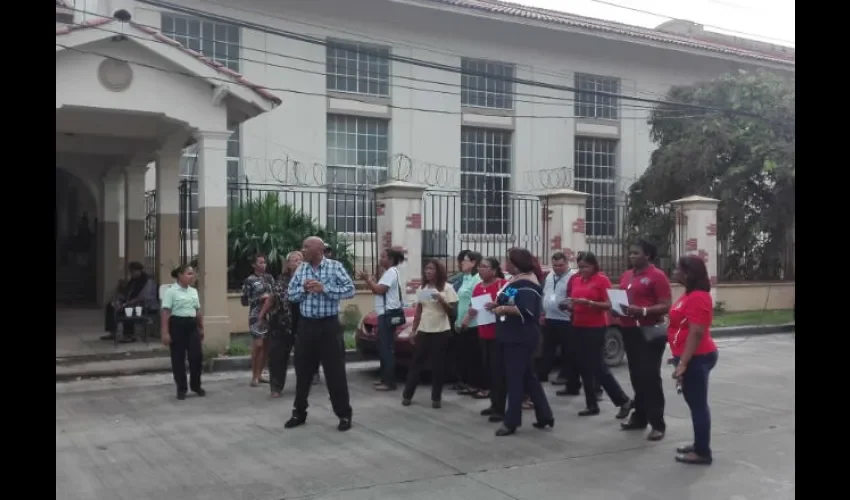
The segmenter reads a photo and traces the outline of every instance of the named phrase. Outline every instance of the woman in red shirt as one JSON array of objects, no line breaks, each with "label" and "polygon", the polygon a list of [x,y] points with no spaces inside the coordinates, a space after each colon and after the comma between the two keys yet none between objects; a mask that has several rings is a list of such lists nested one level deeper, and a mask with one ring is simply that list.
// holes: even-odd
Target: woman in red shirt
[{"label": "woman in red shirt", "polygon": [[710,434],[711,422],[707,396],[709,373],[715,367],[718,357],[717,348],[710,335],[710,326],[713,320],[713,302],[710,293],[710,279],[703,259],[695,256],[684,256],[679,259],[677,267],[673,274],[673,279],[685,287],[685,294],[671,306],[669,315],[668,339],[676,368],[673,376],[678,380],[685,400],[690,409],[694,434],[694,445],[679,447],[677,451],[676,461],[688,464],[711,464]]},{"label": "woman in red shirt", "polygon": [[[488,416],[490,422],[502,422],[504,415],[506,397],[504,383],[504,358],[499,349],[500,345],[496,341],[496,324],[478,325],[477,332],[481,346],[482,358],[482,366],[486,375],[484,379],[489,384],[483,384],[482,391],[489,391],[490,406],[480,412],[482,416]],[[472,293],[472,298],[484,295],[489,295],[490,301],[495,302],[498,294],[506,282],[498,260],[492,257],[482,258],[477,270],[482,281],[474,286]],[[471,307],[467,313],[468,318],[464,318],[465,323],[477,316],[477,311]]]},{"label": "woman in red shirt", "polygon": [[627,418],[634,405],[614,377],[603,358],[604,338],[609,323],[607,311],[612,308],[606,291],[612,287],[610,280],[600,271],[598,261],[592,252],[585,252],[578,257],[579,272],[571,278],[568,284],[569,294],[567,307],[572,309],[572,332],[579,346],[579,355],[580,375],[586,401],[586,409],[579,412],[578,416],[591,416],[600,414],[595,388],[601,386],[620,410],[615,417],[619,419]]}]

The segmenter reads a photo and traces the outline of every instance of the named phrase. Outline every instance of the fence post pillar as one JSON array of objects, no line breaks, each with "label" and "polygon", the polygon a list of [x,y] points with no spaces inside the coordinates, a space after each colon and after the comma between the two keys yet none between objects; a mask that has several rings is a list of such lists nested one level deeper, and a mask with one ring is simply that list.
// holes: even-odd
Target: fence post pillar
[{"label": "fence post pillar", "polygon": [[379,240],[377,247],[379,253],[387,248],[400,247],[405,250],[406,262],[402,267],[402,277],[405,293],[408,297],[415,293],[420,281],[422,270],[422,197],[426,186],[395,180],[373,187],[376,202],[377,222],[376,236]]},{"label": "fence post pillar", "polygon": [[[705,262],[712,285],[716,285],[718,273],[717,238],[717,211],[720,200],[694,195],[670,202],[675,208],[676,225],[676,239],[678,243],[679,255],[676,255],[677,260],[680,255],[696,255],[702,258]],[[712,296],[716,290],[712,288]]]},{"label": "fence post pillar", "polygon": [[165,147],[157,152],[156,167],[156,198],[155,245],[156,269],[150,271],[154,271],[160,285],[172,283],[171,271],[180,264],[180,239],[179,216],[180,194],[180,162],[183,152],[183,146],[186,141],[186,135],[182,135],[178,141],[169,141]]},{"label": "fence post pillar", "polygon": [[543,214],[542,215],[545,229],[544,234],[548,235],[548,251],[549,255],[559,251],[564,253],[571,266],[575,265],[576,255],[580,250],[586,250],[585,218],[587,194],[567,188],[549,191],[540,196]]},{"label": "fence post pillar", "polygon": [[[129,277],[129,263],[136,262],[144,264],[146,260],[145,237],[145,181],[146,165],[132,165],[125,168],[124,194],[125,206],[124,214],[125,218],[124,224],[125,232],[125,273]],[[153,272],[149,268],[147,272]]]}]

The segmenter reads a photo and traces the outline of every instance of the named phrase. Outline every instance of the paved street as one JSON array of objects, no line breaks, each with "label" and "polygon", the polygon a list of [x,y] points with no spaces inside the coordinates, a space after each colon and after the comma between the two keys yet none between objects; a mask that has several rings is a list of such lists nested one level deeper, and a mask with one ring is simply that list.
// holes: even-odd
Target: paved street
[{"label": "paved street", "polygon": [[[690,417],[683,399],[675,393],[672,381],[667,382],[667,439],[651,444],[640,434],[619,432],[614,409],[606,400],[601,416],[579,419],[575,413],[583,407],[582,398],[554,397],[554,387],[546,386],[557,418],[553,432],[532,429],[533,413],[524,412],[524,425],[515,436],[495,438],[495,427],[477,414],[486,404],[447,392],[441,411],[429,408],[429,387],[421,387],[411,408],[402,408],[399,393],[376,393],[370,389],[373,371],[350,372],[355,428],[339,434],[324,386],[314,386],[308,425],[290,431],[282,428],[290,413],[294,383],[289,384],[281,401],[268,399],[268,388],[249,389],[245,373],[212,374],[204,380],[209,397],[176,402],[169,376],[159,375],[57,384],[56,417],[56,495],[61,500],[180,500],[383,499],[500,500],[504,499],[649,500],[779,500],[795,498],[795,355],[792,335],[722,339],[719,363],[712,376],[710,392],[715,460],[711,467],[684,466],[673,461],[673,448],[692,439]],[[626,369],[615,372],[623,386],[629,386]],[[664,367],[665,382],[671,368]]]}]

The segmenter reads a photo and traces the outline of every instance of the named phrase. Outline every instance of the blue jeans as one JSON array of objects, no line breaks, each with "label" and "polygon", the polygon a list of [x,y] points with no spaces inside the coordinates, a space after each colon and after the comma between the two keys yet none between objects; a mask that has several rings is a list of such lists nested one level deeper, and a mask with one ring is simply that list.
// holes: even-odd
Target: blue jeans
[{"label": "blue jeans", "polygon": [[393,388],[396,386],[395,373],[395,358],[394,349],[396,328],[390,322],[390,318],[385,315],[379,315],[377,323],[377,340],[381,369],[381,378],[383,383],[387,386]]},{"label": "blue jeans", "polygon": [[[681,381],[682,392],[686,402],[690,408],[694,433],[694,450],[697,455],[710,458],[712,455],[710,447],[711,418],[708,402],[708,384],[710,371],[715,367],[718,359],[718,353],[716,351],[706,354],[693,356],[690,361]],[[673,363],[677,366],[680,360],[677,356]]]}]

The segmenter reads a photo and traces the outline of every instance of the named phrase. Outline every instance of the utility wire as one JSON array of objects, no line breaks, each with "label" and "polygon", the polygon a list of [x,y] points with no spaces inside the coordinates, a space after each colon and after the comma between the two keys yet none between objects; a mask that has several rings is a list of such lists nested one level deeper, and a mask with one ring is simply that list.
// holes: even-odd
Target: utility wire
[{"label": "utility wire", "polygon": [[[512,101],[532,104],[573,107],[577,102],[582,103],[571,98],[512,92],[508,95],[527,96],[546,100],[526,100],[513,98]],[[137,35],[118,30],[110,29],[106,26],[93,26],[82,23],[68,23],[82,28],[96,30],[136,39],[158,43],[165,45],[172,45],[161,40],[151,39],[150,37]],[[324,76],[335,75],[330,73],[274,63],[240,56],[240,60],[293,71]],[[387,85],[391,87],[406,89],[414,91],[460,96],[462,92],[424,88],[388,82]],[[391,75],[391,78],[400,78],[429,83],[435,83],[458,88],[462,88],[462,84],[424,80],[396,75]],[[643,110],[650,111],[657,108],[648,106],[631,106],[618,103],[615,107],[622,110]],[[215,57],[205,54],[205,56],[215,59]],[[645,118],[643,116],[633,118]]]},{"label": "utility wire", "polygon": [[[204,77],[188,72],[184,72],[161,67],[150,64],[117,57],[93,51],[78,48],[56,43],[57,47],[76,52],[91,55],[150,69],[170,74],[179,75],[203,81],[210,80],[228,84],[237,84],[231,79],[216,77]],[[462,115],[463,111],[455,111],[439,109],[412,107],[386,104],[382,105],[392,109],[406,110],[449,115]],[[303,91],[293,89],[270,87],[263,88],[272,91],[320,97],[327,97],[326,93]],[[566,119],[585,118],[581,116],[567,115],[518,115],[514,114],[510,117],[519,118],[550,119]],[[678,115],[667,117],[659,116],[655,119],[680,119],[703,118],[708,114],[682,116]],[[347,97],[350,100],[371,104],[375,103],[367,99],[358,98],[355,94]],[[648,119],[644,116],[628,117],[634,119]]]},{"label": "utility wire", "polygon": [[[327,60],[322,61],[261,49],[246,46],[240,43],[236,45],[243,51],[247,51],[310,63],[326,67]],[[550,101],[562,101],[570,103],[575,103],[572,99],[560,97],[513,91],[509,94],[514,95],[543,99],[550,102],[529,101],[518,99],[514,101],[538,104],[555,104]],[[393,74],[390,78],[457,88],[463,88],[462,84],[436,80],[431,80],[403,75]],[[312,71],[303,68],[273,63],[263,60],[250,59],[241,54],[239,59],[268,66],[328,76],[325,72]],[[137,38],[148,39],[139,36],[126,34],[122,32],[110,30],[103,26],[93,26],[83,23],[68,23],[70,24],[88,29],[98,29]],[[414,87],[408,87],[393,83],[387,83],[391,86],[426,92],[445,93],[458,96],[459,92],[443,92],[432,89],[425,89]],[[74,11],[106,19],[112,19],[111,16],[79,9],[73,9]],[[137,25],[156,30],[166,36],[172,37],[159,26],[147,25],[133,21]],[[535,73],[563,78],[572,78],[568,75],[555,73],[547,73],[535,69]],[[376,78],[382,76],[377,71],[358,71],[370,77]],[[645,94],[665,97],[665,95],[635,88],[635,92]],[[632,109],[655,109],[655,106],[631,106]],[[488,78],[508,81],[501,76],[487,75]],[[587,90],[582,92],[594,95],[595,91]],[[629,107],[621,104],[617,105],[625,109]],[[668,100],[667,102],[676,103],[681,101]],[[363,36],[350,32],[343,32],[358,36]],[[687,106],[689,103],[681,102]],[[664,84],[672,86],[674,84]]]},{"label": "utility wire", "polygon": [[[280,36],[285,38],[321,46],[327,46],[328,42],[324,39],[274,28],[268,26],[210,13],[159,0],[135,0],[140,3],[189,15],[215,22],[226,23],[268,34]],[[512,77],[501,79],[516,84],[570,92],[581,92],[587,94],[601,95],[625,100],[670,106],[678,106],[706,111],[714,111],[740,115],[755,118],[764,118],[759,115],[729,108],[719,108],[712,106],[687,103],[679,103],[663,100],[632,96],[615,93],[591,90],[584,91],[571,86],[554,84]],[[492,78],[494,76],[483,72],[467,71],[457,67],[414,58],[396,55],[389,53],[387,59],[406,64],[456,73]]]},{"label": "utility wire", "polygon": [[[281,20],[289,23],[341,33],[385,45],[396,47],[404,47],[410,49],[422,50],[431,53],[456,57],[466,57],[464,53],[407,40],[396,40],[378,37],[374,35],[344,29],[340,27],[321,24],[288,17],[282,17],[266,12],[240,7],[239,11],[251,13],[269,18]],[[536,66],[533,73],[541,75],[567,79],[574,79],[575,73],[570,74],[543,70]],[[273,52],[266,53],[281,57],[294,59],[321,65],[326,65],[326,61],[317,61],[310,59]],[[635,93],[666,98],[666,94],[642,89],[634,88]],[[214,5],[231,10],[236,10],[231,5],[213,0],[204,0],[204,3]],[[677,85],[669,82],[654,82],[670,87]],[[262,53],[264,50],[242,46],[246,50],[255,50]],[[637,81],[626,78],[625,81]]]}]

